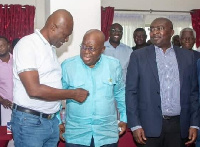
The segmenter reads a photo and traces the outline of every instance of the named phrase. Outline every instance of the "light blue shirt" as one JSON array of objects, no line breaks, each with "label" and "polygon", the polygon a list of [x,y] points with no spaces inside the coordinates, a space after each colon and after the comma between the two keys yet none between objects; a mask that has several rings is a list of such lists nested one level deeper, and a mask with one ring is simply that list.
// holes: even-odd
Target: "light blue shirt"
[{"label": "light blue shirt", "polygon": [[172,46],[166,50],[165,54],[162,49],[156,46],[155,45],[156,60],[158,69],[158,73],[160,84],[161,105],[163,115],[172,116],[180,115],[181,108],[180,103],[180,85],[179,70],[175,52]]},{"label": "light blue shirt", "polygon": [[106,48],[104,52],[105,55],[111,56],[118,59],[120,62],[122,67],[123,73],[123,78],[124,82],[126,82],[126,78],[127,68],[129,63],[131,52],[132,54],[132,49],[128,46],[122,43],[121,43],[115,48],[110,44],[109,40],[105,42],[104,45]]},{"label": "light blue shirt", "polygon": [[71,99],[66,100],[66,130],[64,136],[67,142],[70,143],[83,145],[90,146],[92,135],[94,139],[95,147],[98,147],[107,144],[116,143],[118,140],[118,130],[117,113],[115,105],[115,101],[117,102],[117,106],[120,113],[120,121],[127,122],[125,102],[125,88],[124,83],[122,79],[122,71],[121,66],[118,60],[114,58],[103,55],[102,54],[100,59],[93,68],[88,67],[90,66],[85,65],[80,56],[76,56],[72,58],[65,60],[62,64],[62,83],[64,89],[72,89],[81,88],[85,89],[89,91],[89,95],[84,103],[79,103]]}]

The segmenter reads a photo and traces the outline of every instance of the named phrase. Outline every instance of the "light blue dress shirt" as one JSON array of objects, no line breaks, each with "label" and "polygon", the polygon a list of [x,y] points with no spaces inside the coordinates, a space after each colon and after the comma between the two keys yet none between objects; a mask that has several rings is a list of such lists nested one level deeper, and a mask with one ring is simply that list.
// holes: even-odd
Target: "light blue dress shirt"
[{"label": "light blue dress shirt", "polygon": [[111,56],[118,59],[120,62],[122,67],[123,73],[123,79],[126,84],[126,78],[127,68],[129,63],[131,52],[132,54],[132,49],[128,46],[122,43],[121,43],[115,48],[110,44],[109,40],[105,42],[104,45],[106,48],[104,52],[105,55]]},{"label": "light blue dress shirt", "polygon": [[180,83],[179,70],[175,52],[172,46],[166,50],[165,54],[162,49],[156,46],[155,45],[156,59],[158,69],[158,73],[160,85],[161,105],[162,111],[162,115],[173,116],[180,115],[181,108],[180,103]]},{"label": "light blue dress shirt", "polygon": [[118,130],[117,113],[115,105],[115,101],[117,102],[117,106],[120,113],[120,121],[127,122],[125,102],[125,88],[124,83],[122,79],[122,71],[121,66],[118,60],[114,58],[103,55],[102,54],[100,59],[93,68],[88,67],[90,66],[85,65],[80,56],[76,56],[72,58],[65,60],[62,64],[62,83],[64,89],[72,89],[81,88],[85,89],[89,91],[89,95],[84,103],[79,103],[71,99],[66,100],[66,130],[64,136],[67,142],[70,143],[83,145],[90,146],[92,135],[94,139],[95,147],[98,147],[107,144],[116,143],[118,140]]}]

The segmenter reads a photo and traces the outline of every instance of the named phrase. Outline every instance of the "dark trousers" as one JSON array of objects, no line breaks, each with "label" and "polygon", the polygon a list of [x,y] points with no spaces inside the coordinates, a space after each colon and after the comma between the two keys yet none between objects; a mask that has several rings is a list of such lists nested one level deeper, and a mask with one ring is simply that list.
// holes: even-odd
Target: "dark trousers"
[{"label": "dark trousers", "polygon": [[[94,142],[94,141],[93,137],[92,137],[90,146],[81,145],[77,144],[66,143],[66,147],[95,147]],[[107,144],[100,147],[118,147],[118,143],[115,143],[111,144]]]},{"label": "dark trousers", "polygon": [[183,139],[181,138],[180,131],[180,117],[178,116],[168,119],[164,119],[163,117],[163,122],[162,131],[160,137],[147,137],[146,145],[137,144],[137,147],[185,147],[185,143],[187,140],[187,138]]}]

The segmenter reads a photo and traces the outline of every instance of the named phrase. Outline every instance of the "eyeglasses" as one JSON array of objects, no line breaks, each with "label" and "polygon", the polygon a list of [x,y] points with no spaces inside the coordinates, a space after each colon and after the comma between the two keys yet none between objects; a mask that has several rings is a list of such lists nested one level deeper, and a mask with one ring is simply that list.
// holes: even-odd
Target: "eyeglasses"
[{"label": "eyeglasses", "polygon": [[98,49],[96,49],[91,46],[87,47],[87,46],[81,44],[80,47],[80,49],[84,51],[89,50],[90,52],[94,52]]},{"label": "eyeglasses", "polygon": [[161,32],[165,30],[166,29],[162,26],[157,26],[159,27],[151,27],[149,28],[150,32],[158,31]]},{"label": "eyeglasses", "polygon": [[181,37],[181,40],[184,41],[194,41],[196,39],[192,37]]},{"label": "eyeglasses", "polygon": [[117,33],[122,34],[124,32],[121,30],[111,29],[112,34],[113,33]]}]

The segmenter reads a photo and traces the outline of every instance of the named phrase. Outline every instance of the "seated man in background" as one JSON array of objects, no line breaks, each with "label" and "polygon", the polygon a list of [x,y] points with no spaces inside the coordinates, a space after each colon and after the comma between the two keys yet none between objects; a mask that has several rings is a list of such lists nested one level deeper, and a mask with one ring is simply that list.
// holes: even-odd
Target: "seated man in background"
[{"label": "seated man in background", "polygon": [[[13,69],[12,71],[13,63],[13,58],[9,51],[10,51],[10,45],[8,40],[6,37],[0,36],[0,99],[1,109],[1,125],[3,126],[7,126],[7,122],[10,122],[12,110],[11,111],[13,96]],[[8,147],[10,146],[12,147],[13,145],[13,140],[11,140],[8,145]]]},{"label": "seated man in background", "polygon": [[142,28],[137,28],[134,32],[133,34],[133,38],[136,45],[133,47],[131,48],[134,50],[142,48],[146,46],[147,46],[146,40],[147,38],[146,31]]},{"label": "seated man in background", "polygon": [[[81,147],[86,146],[97,147],[101,146],[108,147],[117,147],[117,143],[120,135],[124,133],[126,129],[126,124],[127,120],[126,116],[125,97],[125,88],[122,73],[122,69],[119,60],[101,54],[105,51],[104,43],[105,39],[104,35],[101,31],[97,30],[89,30],[84,36],[82,43],[80,47],[80,57],[79,55],[66,60],[62,64],[62,83],[64,89],[68,89],[83,88],[89,91],[90,94],[84,103],[79,103],[73,100],[66,100],[66,127],[64,137],[66,141],[66,147]],[[118,109],[120,113],[120,120],[119,125],[117,119],[117,113],[114,101],[116,100]],[[118,132],[118,124],[122,131]]]},{"label": "seated man in background", "polygon": [[180,42],[179,35],[174,35],[172,38],[172,44],[179,47],[181,46]]},{"label": "seated man in background", "polygon": [[104,52],[105,55],[111,56],[118,59],[120,62],[122,67],[123,73],[123,79],[125,83],[126,78],[126,74],[129,61],[132,51],[130,47],[120,42],[120,41],[122,38],[123,32],[123,28],[120,24],[116,23],[113,23],[109,31],[109,40],[104,43],[104,45],[106,48]]}]

